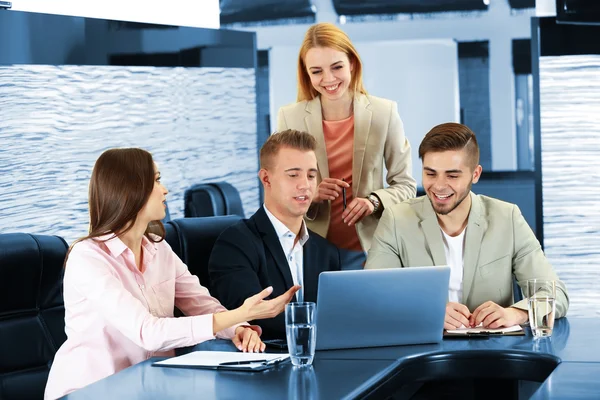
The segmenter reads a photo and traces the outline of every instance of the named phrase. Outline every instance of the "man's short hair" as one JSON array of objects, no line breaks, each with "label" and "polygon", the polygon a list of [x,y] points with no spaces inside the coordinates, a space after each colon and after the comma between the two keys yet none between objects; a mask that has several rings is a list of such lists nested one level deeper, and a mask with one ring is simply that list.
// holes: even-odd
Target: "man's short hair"
[{"label": "man's short hair", "polygon": [[432,152],[440,152],[458,150],[465,150],[467,154],[469,164],[474,168],[479,164],[479,160],[480,152],[476,137],[473,131],[465,125],[457,123],[445,123],[436,126],[429,131],[423,139],[419,147],[419,158],[423,161],[425,154]]},{"label": "man's short hair", "polygon": [[273,159],[279,152],[280,148],[285,147],[303,151],[315,151],[316,147],[316,141],[314,137],[308,133],[301,131],[290,129],[272,134],[266,141],[261,148],[260,153],[260,165],[261,169],[270,167]]}]

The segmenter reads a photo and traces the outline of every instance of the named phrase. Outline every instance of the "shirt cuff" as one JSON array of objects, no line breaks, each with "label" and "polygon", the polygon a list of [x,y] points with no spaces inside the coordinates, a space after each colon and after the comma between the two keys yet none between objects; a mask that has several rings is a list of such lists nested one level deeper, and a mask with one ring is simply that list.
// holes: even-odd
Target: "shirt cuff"
[{"label": "shirt cuff", "polygon": [[229,328],[227,328],[218,332],[217,331],[216,337],[222,339],[231,339],[235,336],[235,332],[238,327],[241,326],[251,326],[247,322],[243,322],[235,325]]},{"label": "shirt cuff", "polygon": [[209,340],[216,338],[213,334],[213,314],[204,315],[189,317],[192,320],[191,323],[192,338],[196,344]]}]

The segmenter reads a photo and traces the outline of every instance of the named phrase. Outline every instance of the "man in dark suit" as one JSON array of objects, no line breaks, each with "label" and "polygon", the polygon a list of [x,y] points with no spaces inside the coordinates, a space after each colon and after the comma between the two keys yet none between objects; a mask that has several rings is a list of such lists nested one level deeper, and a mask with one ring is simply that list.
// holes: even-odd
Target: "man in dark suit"
[{"label": "man in dark suit", "polygon": [[[264,188],[264,204],[253,216],[234,225],[223,232],[215,243],[209,262],[209,270],[213,294],[228,310],[241,306],[245,299],[269,286],[273,287],[272,297],[277,297],[296,285],[302,286],[296,294],[296,301],[316,302],[318,278],[321,271],[341,270],[340,251],[325,239],[307,229],[303,218],[317,190],[317,163],[315,153],[316,141],[309,133],[292,130],[287,130],[270,136],[261,149],[259,178]],[[274,318],[250,322],[263,327],[262,339],[285,339],[285,317],[283,313]]]}]

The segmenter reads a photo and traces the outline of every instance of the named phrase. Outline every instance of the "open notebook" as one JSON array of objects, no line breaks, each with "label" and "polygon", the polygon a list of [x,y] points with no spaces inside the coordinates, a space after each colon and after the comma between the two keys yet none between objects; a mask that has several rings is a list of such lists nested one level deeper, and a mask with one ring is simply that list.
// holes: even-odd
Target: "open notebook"
[{"label": "open notebook", "polygon": [[525,335],[523,328],[519,325],[515,325],[510,327],[504,328],[490,329],[484,328],[480,326],[472,328],[463,328],[451,330],[447,330],[443,333],[445,337],[450,336],[457,337],[466,336],[464,337],[479,335],[505,335],[516,336]]},{"label": "open notebook", "polygon": [[188,368],[194,368],[228,370],[255,371],[262,371],[273,367],[289,360],[289,354],[283,354],[250,353],[234,352],[207,351],[196,351],[184,355],[167,359],[153,363],[153,366]]}]

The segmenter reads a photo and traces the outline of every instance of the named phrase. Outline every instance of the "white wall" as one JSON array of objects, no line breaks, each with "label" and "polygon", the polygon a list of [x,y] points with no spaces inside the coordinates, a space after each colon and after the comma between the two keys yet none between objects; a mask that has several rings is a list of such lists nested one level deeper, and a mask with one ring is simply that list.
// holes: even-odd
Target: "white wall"
[{"label": "white wall", "polygon": [[104,0],[100,1],[86,0],[12,0],[12,10],[85,17],[173,25],[218,29],[220,25],[220,12],[218,0],[155,0]]},{"label": "white wall", "polygon": [[[535,9],[523,10],[511,10],[507,0],[492,0],[487,12],[436,14],[423,17],[413,16],[396,20],[368,20],[364,22],[347,23],[341,26],[354,42],[374,44],[380,42],[404,40],[438,39],[455,40],[460,42],[489,40],[491,129],[492,139],[492,170],[515,170],[517,166],[514,79],[511,44],[512,39],[530,38],[530,19],[535,13]],[[288,52],[289,62],[294,64],[301,41],[309,25],[282,25],[243,27],[235,27],[235,29],[255,31],[257,35],[257,45],[259,49],[281,49],[287,46],[295,48],[295,52]],[[317,22],[337,22],[337,15],[332,11],[331,0],[312,0],[317,8]],[[412,61],[399,54],[389,54],[386,63],[399,67]],[[281,85],[289,85],[289,75],[283,77],[278,75],[271,78],[271,90]],[[371,88],[366,88],[376,95],[382,95]],[[368,72],[377,75],[381,73],[377,70]],[[405,122],[410,116],[404,115]],[[408,98],[415,93],[407,93]],[[290,73],[296,73],[293,68]]]},{"label": "white wall", "polygon": [[364,81],[367,91],[375,95],[397,101],[400,115],[404,123],[405,133],[412,146],[413,173],[419,185],[421,181],[421,162],[418,158],[418,147],[424,135],[434,126],[444,122],[460,122],[460,112],[458,76],[457,44],[452,40],[422,40],[371,42],[357,42],[356,47],[364,63]]},{"label": "white wall", "polygon": [[556,7],[556,0],[536,0],[536,15],[540,17],[547,16],[556,16],[557,12]]},{"label": "white wall", "polygon": [[[412,146],[413,164],[413,172],[419,183],[421,166],[417,151],[420,142],[425,133],[435,125],[450,121],[459,121],[460,113],[458,78],[457,45],[453,40],[421,40],[370,42],[355,42],[364,65],[364,84],[368,92],[397,102],[400,115],[403,120],[406,134]],[[294,102],[297,94],[296,77],[296,65],[298,46],[275,46],[270,49],[269,58],[271,101],[271,125],[274,129],[277,125],[277,111],[281,106]]]}]

